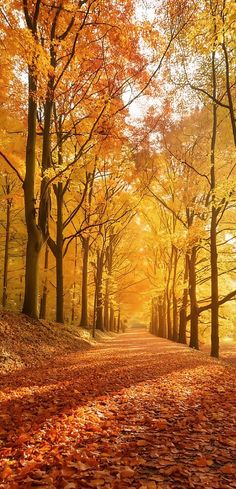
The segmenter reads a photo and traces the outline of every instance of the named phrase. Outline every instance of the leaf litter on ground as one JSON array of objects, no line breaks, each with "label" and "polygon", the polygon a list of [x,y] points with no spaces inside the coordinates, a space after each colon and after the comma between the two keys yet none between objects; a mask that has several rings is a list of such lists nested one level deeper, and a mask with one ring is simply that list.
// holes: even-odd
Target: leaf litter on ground
[{"label": "leaf litter on ground", "polygon": [[236,488],[236,442],[235,433],[236,409],[235,368],[186,347],[155,337],[144,331],[130,331],[95,348],[63,355],[58,360],[54,359],[39,368],[28,368],[7,374],[2,379],[0,422],[1,479],[0,488],[8,489],[29,488],[66,489],[95,488],[100,489],[189,489],[225,489]]}]

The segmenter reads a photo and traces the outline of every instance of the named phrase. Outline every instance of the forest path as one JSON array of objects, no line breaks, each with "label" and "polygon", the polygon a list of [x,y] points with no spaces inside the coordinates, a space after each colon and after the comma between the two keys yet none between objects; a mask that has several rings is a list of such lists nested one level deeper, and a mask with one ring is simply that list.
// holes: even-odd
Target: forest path
[{"label": "forest path", "polygon": [[219,489],[236,488],[236,445],[235,432],[236,410],[235,368],[209,358],[203,354],[160,338],[155,338],[145,331],[135,330],[123,334],[90,350],[67,355],[38,369],[26,369],[16,373],[3,376],[2,385],[0,418],[1,424],[0,432],[1,478],[0,488],[77,489],[87,488],[116,489],[136,488],[149,489]]}]

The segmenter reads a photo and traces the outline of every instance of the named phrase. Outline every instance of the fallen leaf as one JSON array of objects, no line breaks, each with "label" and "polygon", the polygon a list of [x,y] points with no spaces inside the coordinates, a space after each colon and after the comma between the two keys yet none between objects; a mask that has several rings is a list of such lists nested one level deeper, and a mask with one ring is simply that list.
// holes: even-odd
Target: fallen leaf
[{"label": "fallen leaf", "polygon": [[129,478],[133,477],[135,473],[134,470],[133,471],[130,467],[126,467],[120,471],[120,477],[123,478]]},{"label": "fallen leaf", "polygon": [[230,464],[225,464],[224,466],[220,468],[220,471],[225,474],[236,474],[236,465]]}]

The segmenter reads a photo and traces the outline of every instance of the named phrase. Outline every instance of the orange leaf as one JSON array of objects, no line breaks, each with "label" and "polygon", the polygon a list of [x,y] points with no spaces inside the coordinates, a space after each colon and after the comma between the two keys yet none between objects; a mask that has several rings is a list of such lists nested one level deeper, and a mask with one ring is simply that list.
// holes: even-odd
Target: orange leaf
[{"label": "orange leaf", "polygon": [[208,459],[205,457],[201,457],[199,458],[195,461],[195,465],[197,465],[199,467],[206,467],[208,464]]},{"label": "orange leaf", "polygon": [[130,467],[126,467],[122,470],[121,470],[120,474],[121,478],[129,478],[133,477],[134,473],[135,473],[134,470],[133,471]]},{"label": "orange leaf", "polygon": [[9,467],[11,466],[6,465],[1,474],[3,480],[7,478],[12,475],[13,472],[11,468]]},{"label": "orange leaf", "polygon": [[231,464],[228,464],[224,465],[224,466],[220,468],[220,471],[225,474],[236,474],[236,465]]},{"label": "orange leaf", "polygon": [[20,443],[24,443],[28,441],[29,441],[30,437],[29,434],[25,433],[23,433],[19,436],[18,441]]},{"label": "orange leaf", "polygon": [[144,440],[138,440],[137,442],[137,446],[141,446],[139,447],[143,446],[147,446],[149,444],[148,441]]}]

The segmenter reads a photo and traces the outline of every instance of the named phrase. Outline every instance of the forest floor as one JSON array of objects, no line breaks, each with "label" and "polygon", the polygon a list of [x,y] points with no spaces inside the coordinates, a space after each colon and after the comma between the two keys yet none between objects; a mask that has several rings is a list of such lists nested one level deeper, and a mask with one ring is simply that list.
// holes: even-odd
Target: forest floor
[{"label": "forest floor", "polygon": [[93,339],[88,331],[79,327],[77,325],[61,324],[45,320],[34,320],[25,315],[9,312],[2,311],[0,314],[0,373],[12,372],[26,367],[39,367],[44,364],[47,360],[57,359],[67,353],[86,350],[96,346],[96,340],[100,341],[110,336],[115,335],[114,333],[106,334],[96,334],[97,338]]},{"label": "forest floor", "polygon": [[23,488],[54,489],[81,489],[85,488],[106,489],[223,489],[236,488],[236,440],[235,433],[236,411],[235,367],[224,362],[211,359],[205,354],[151,335],[141,330],[133,330],[94,347],[77,352],[71,352],[45,360],[44,365],[8,372],[2,376],[0,445],[1,459],[0,488],[13,489]]}]

